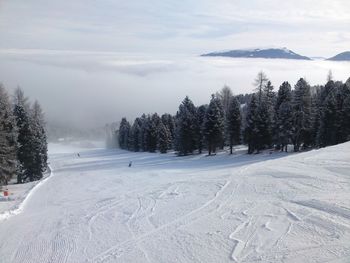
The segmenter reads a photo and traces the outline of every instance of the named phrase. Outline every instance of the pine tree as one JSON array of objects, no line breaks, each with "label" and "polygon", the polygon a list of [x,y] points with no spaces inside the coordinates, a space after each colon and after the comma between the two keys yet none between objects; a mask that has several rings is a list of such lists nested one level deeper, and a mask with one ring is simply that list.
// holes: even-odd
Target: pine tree
[{"label": "pine tree", "polygon": [[326,98],[327,100],[328,95],[334,92],[336,88],[335,83],[333,80],[331,80],[327,82],[325,86],[321,86],[319,92],[318,97],[317,95],[318,104],[320,108],[321,112],[324,105]]},{"label": "pine tree", "polygon": [[157,113],[154,113],[151,118],[150,121],[148,129],[147,141],[148,143],[148,151],[150,152],[154,152],[157,150],[158,140],[158,130],[159,130],[158,126],[160,125],[161,121],[161,120],[159,116]]},{"label": "pine tree", "polygon": [[310,122],[310,126],[306,139],[304,143],[305,146],[313,147],[317,146],[317,135],[319,124],[319,117],[320,119],[319,110],[319,106],[317,100],[317,90],[318,88],[319,87],[315,86],[310,88],[313,92],[311,94],[311,99],[310,116],[309,118]]},{"label": "pine tree", "polygon": [[278,120],[277,124],[278,132],[277,137],[278,135],[278,142],[280,146],[281,150],[287,152],[288,150],[288,144],[290,143],[292,135],[292,130],[293,124],[292,119],[293,115],[293,111],[291,102],[287,101],[282,103],[278,109]]},{"label": "pine tree", "polygon": [[230,154],[234,153],[233,152],[233,145],[239,144],[240,140],[241,126],[241,118],[240,105],[236,97],[232,97],[230,101],[229,107],[226,116],[226,129],[228,140],[229,138]]},{"label": "pine tree", "polygon": [[158,148],[161,153],[166,153],[169,148],[171,144],[171,135],[169,130],[166,125],[165,125],[161,122],[158,127],[158,134],[159,138],[158,139]]},{"label": "pine tree", "polygon": [[255,120],[256,120],[255,129],[256,127],[256,149],[259,154],[259,151],[271,145],[272,137],[272,128],[271,121],[269,105],[265,99],[260,102],[260,103],[257,108]]},{"label": "pine tree", "polygon": [[147,122],[147,118],[145,114],[141,114],[143,115],[140,118],[140,127],[139,140],[138,138],[139,143],[139,147],[141,151],[147,151],[146,143],[145,139],[146,135],[146,127],[148,126]]},{"label": "pine tree", "polygon": [[334,97],[334,92],[333,90],[325,99],[321,114],[321,120],[320,125],[319,138],[318,140],[320,144],[320,146],[325,146],[332,145],[336,144],[336,132],[335,128],[336,124],[336,117],[337,113],[335,95]]},{"label": "pine tree", "polygon": [[122,120],[120,124],[119,131],[119,145],[121,149],[123,149],[127,150],[129,147],[129,142],[130,128],[130,123],[128,122],[126,118],[122,118]]},{"label": "pine tree", "polygon": [[258,120],[257,112],[258,106],[258,102],[257,98],[255,94],[253,94],[251,100],[247,106],[246,119],[244,134],[244,137],[245,141],[248,145],[248,154],[251,154],[258,148],[257,143],[257,138],[258,130],[257,126]]},{"label": "pine tree", "polygon": [[343,130],[342,137],[344,141],[350,140],[350,78],[349,78],[346,83],[343,87],[344,100],[343,103],[343,115],[344,127],[342,128]]},{"label": "pine tree", "polygon": [[272,144],[273,139],[275,139],[273,135],[273,131],[276,124],[275,121],[275,111],[274,107],[275,107],[276,96],[271,81],[268,81],[263,89],[263,95],[259,106],[261,113],[261,126],[265,128],[261,131],[264,131],[263,140],[264,138],[264,144],[269,148]]},{"label": "pine tree", "polygon": [[271,82],[272,81],[268,81],[266,85],[263,90],[264,90],[264,94],[266,98],[265,98],[267,102],[269,109],[270,107],[273,112],[273,107],[275,104],[276,96],[274,90],[274,88]]},{"label": "pine tree", "polygon": [[[231,99],[233,96],[233,94],[229,86],[226,85],[220,90],[221,91],[216,93],[216,96],[220,101],[222,105],[225,121],[226,119],[227,112],[228,114]],[[229,143],[229,139],[226,135],[226,132],[225,131],[223,137],[220,147],[222,150],[226,144],[227,145]],[[225,130],[227,130],[226,126],[225,128]],[[225,126],[226,125],[226,121],[225,122]]]},{"label": "pine tree", "polygon": [[4,87],[0,83],[0,185],[4,184],[6,185],[11,178],[16,174],[17,170],[17,158],[16,154],[17,137],[17,133],[15,120],[12,112],[10,100],[8,95]]},{"label": "pine tree", "polygon": [[336,111],[337,111],[335,123],[336,137],[336,144],[345,142],[349,139],[350,131],[350,118],[349,120],[350,114],[350,104],[349,106],[350,100],[350,85],[348,88],[347,85],[342,84],[337,90],[335,95],[336,107]]},{"label": "pine tree", "polygon": [[135,140],[133,126],[130,126],[128,137],[127,144],[127,150],[132,151],[134,151],[134,138]]},{"label": "pine tree", "polygon": [[19,172],[17,178],[18,183],[22,183],[28,181],[34,181],[34,176],[32,172],[32,168],[34,164],[34,160],[32,152],[32,147],[34,138],[30,123],[30,116],[29,114],[30,108],[26,98],[25,98],[22,90],[19,88],[15,91],[14,114],[16,120],[16,124],[18,132],[17,158],[19,162]]},{"label": "pine tree", "polygon": [[48,160],[47,151],[47,140],[45,128],[45,124],[44,115],[40,105],[36,100],[31,110],[31,117],[30,124],[33,136],[32,143],[32,154],[34,159],[31,170],[32,175],[34,180],[38,180],[42,178],[44,173],[47,168],[47,158]]},{"label": "pine tree", "polygon": [[216,148],[220,145],[223,139],[224,133],[225,124],[224,113],[221,102],[218,98],[213,95],[212,94],[212,98],[206,112],[204,123],[204,135],[207,143],[209,155],[216,152]]},{"label": "pine tree", "polygon": [[141,122],[140,118],[136,118],[131,128],[131,135],[132,139],[130,145],[131,143],[131,149],[136,152],[140,151],[140,138],[141,126]]},{"label": "pine tree", "polygon": [[284,149],[287,153],[287,146],[290,142],[292,134],[292,129],[293,125],[292,118],[293,117],[292,98],[291,85],[287,82],[283,82],[279,89],[276,101],[275,108],[276,115],[275,120],[276,124],[275,127],[276,143],[278,147],[276,148],[281,148],[282,152]]},{"label": "pine tree", "polygon": [[294,151],[299,151],[301,145],[304,144],[304,147],[308,146],[304,143],[307,142],[310,136],[311,132],[311,98],[310,87],[308,83],[302,78],[296,83],[295,88],[293,102],[293,134],[292,139],[294,146]]},{"label": "pine tree", "polygon": [[204,138],[204,133],[203,128],[204,130],[204,125],[205,117],[208,105],[202,105],[198,107],[196,113],[196,120],[197,118],[196,124],[197,122],[196,131],[196,136],[197,146],[199,154],[201,154],[203,149],[205,145]]},{"label": "pine tree", "polygon": [[148,114],[144,120],[142,127],[143,143],[143,151],[150,151],[150,134],[151,120],[151,116]]},{"label": "pine tree", "polygon": [[167,127],[170,133],[171,137],[171,145],[173,145],[175,137],[175,124],[174,117],[170,114],[165,113],[165,114],[162,115],[161,118],[162,123]]},{"label": "pine tree", "polygon": [[196,115],[196,109],[192,101],[191,101],[187,95],[181,104],[180,103],[179,110],[176,116],[176,128],[175,137],[176,142],[175,144],[178,155],[186,155],[191,154],[195,150],[196,144],[196,129],[197,125],[196,120],[197,122]]}]

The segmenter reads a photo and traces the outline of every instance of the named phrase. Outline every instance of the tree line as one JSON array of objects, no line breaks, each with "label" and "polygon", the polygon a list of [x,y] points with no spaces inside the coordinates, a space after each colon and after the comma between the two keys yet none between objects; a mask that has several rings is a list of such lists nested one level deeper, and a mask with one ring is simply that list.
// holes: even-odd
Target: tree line
[{"label": "tree line", "polygon": [[122,149],[133,151],[144,151],[165,153],[169,150],[175,150],[178,155],[186,155],[206,150],[209,155],[215,154],[216,150],[229,146],[231,155],[234,146],[242,143],[248,145],[248,154],[257,153],[265,149],[274,149],[282,151],[288,151],[288,145],[293,145],[293,151],[298,151],[309,148],[323,147],[340,143],[350,140],[350,77],[345,83],[333,80],[330,73],[326,85],[311,86],[303,77],[298,80],[293,89],[287,81],[282,83],[276,91],[264,72],[259,72],[254,82],[256,89],[254,93],[234,96],[230,88],[226,86],[219,92],[212,95],[209,104],[195,106],[188,96],[182,101],[175,116],[166,113],[160,116],[156,113],[152,114],[143,114],[130,124],[126,118],[122,118],[118,129],[115,125],[109,131],[107,141],[109,148],[118,145]]},{"label": "tree line", "polygon": [[42,178],[44,173],[47,168],[47,144],[44,115],[40,105],[36,100],[32,105],[25,96],[23,92],[20,88],[16,89],[12,99],[2,84],[0,84],[0,185],[6,185],[12,178],[16,177],[17,183],[21,183],[38,180]]}]

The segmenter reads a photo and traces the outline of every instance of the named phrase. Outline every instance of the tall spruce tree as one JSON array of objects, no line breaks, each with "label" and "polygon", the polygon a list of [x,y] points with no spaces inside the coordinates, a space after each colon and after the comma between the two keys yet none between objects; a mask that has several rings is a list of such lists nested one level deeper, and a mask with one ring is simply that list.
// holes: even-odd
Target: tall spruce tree
[{"label": "tall spruce tree", "polygon": [[28,181],[33,181],[34,179],[32,168],[34,165],[34,160],[32,150],[34,136],[32,128],[30,124],[30,107],[26,97],[24,95],[23,91],[19,88],[15,90],[14,103],[14,115],[16,120],[16,124],[18,132],[17,158],[19,162],[19,172],[17,178],[18,183],[22,183]]},{"label": "tall spruce tree", "polygon": [[230,154],[234,153],[233,152],[233,146],[238,144],[240,143],[241,125],[241,117],[240,104],[237,99],[236,97],[231,97],[229,105],[227,114],[226,115],[226,131],[229,142],[230,150]]},{"label": "tall spruce tree", "polygon": [[132,135],[131,146],[132,150],[136,152],[140,151],[140,138],[141,126],[141,122],[140,118],[136,118],[131,128],[131,137]]},{"label": "tall spruce tree", "polygon": [[134,151],[134,130],[133,130],[131,125],[130,125],[128,137],[127,146],[127,150],[132,151]]},{"label": "tall spruce tree", "polygon": [[343,116],[344,126],[342,135],[341,135],[343,140],[345,141],[350,140],[350,78],[349,78],[346,83],[343,87],[344,100],[343,103]]},{"label": "tall spruce tree", "polygon": [[[349,133],[348,134],[349,128],[347,117],[348,113],[347,102],[350,95],[350,90],[348,89],[346,84],[337,84],[330,80],[326,85],[321,91],[321,99],[325,98],[322,103],[320,110],[320,115],[318,135],[318,146],[324,147],[329,145],[333,145],[344,142],[347,140]],[[328,91],[328,94],[324,94]]]},{"label": "tall spruce tree", "polygon": [[259,151],[263,149],[271,146],[272,138],[272,126],[269,106],[267,102],[267,100],[263,99],[258,106],[256,113],[255,121],[256,121],[255,127],[256,129],[256,149],[259,154]]},{"label": "tall spruce tree", "polygon": [[348,88],[347,85],[342,84],[341,86],[337,88],[335,96],[336,104],[336,110],[337,112],[335,124],[336,136],[336,144],[345,142],[349,139],[350,131],[350,118],[349,120],[350,112],[350,107],[349,102],[350,104],[350,85]]},{"label": "tall spruce tree", "polygon": [[292,139],[294,147],[294,151],[299,151],[302,144],[306,148],[311,132],[311,100],[310,85],[302,78],[298,80],[295,86],[293,101],[293,132]]},{"label": "tall spruce tree", "polygon": [[171,144],[171,134],[167,126],[162,123],[164,122],[160,122],[160,123],[158,126],[158,148],[161,154],[162,153],[166,153],[169,148],[170,148]]},{"label": "tall spruce tree", "polygon": [[264,94],[266,98],[265,98],[267,102],[269,108],[273,111],[273,107],[274,107],[276,99],[276,95],[274,91],[274,88],[271,82],[272,81],[268,81],[265,87],[264,88]]},{"label": "tall spruce tree", "polygon": [[44,173],[47,168],[47,162],[48,158],[47,153],[47,138],[45,129],[45,125],[44,114],[39,103],[35,101],[31,110],[31,124],[33,136],[32,144],[33,154],[34,160],[32,169],[34,177],[34,180],[38,180],[42,178]]},{"label": "tall spruce tree", "polygon": [[208,105],[202,105],[197,108],[196,115],[197,123],[196,130],[197,146],[199,154],[201,154],[203,149],[205,145],[204,132],[204,125],[205,117]]},{"label": "tall spruce tree", "polygon": [[287,147],[291,140],[292,134],[293,121],[292,116],[293,118],[292,98],[291,85],[287,82],[283,82],[278,91],[275,107],[275,123],[276,121],[275,130],[277,148],[281,148],[282,151],[287,151]]},{"label": "tall spruce tree", "polygon": [[258,102],[256,94],[253,94],[247,108],[245,125],[244,136],[245,141],[248,145],[248,154],[252,154],[258,148],[257,135],[259,131],[257,126],[258,120],[258,116],[257,112],[258,108]]},{"label": "tall spruce tree", "polygon": [[3,183],[6,185],[11,178],[17,173],[17,154],[16,150],[17,142],[17,132],[15,120],[13,114],[9,97],[5,89],[1,83],[0,86],[0,187]]},{"label": "tall spruce tree", "polygon": [[143,131],[143,143],[144,147],[143,151],[150,151],[151,147],[150,144],[151,144],[150,140],[151,141],[150,135],[151,131],[150,132],[151,126],[151,117],[148,113],[143,123],[142,129]]},{"label": "tall spruce tree", "polygon": [[[233,94],[229,86],[226,85],[220,90],[221,91],[216,93],[216,96],[220,101],[222,105],[225,121],[226,119],[227,112],[228,114],[231,99],[233,96]],[[229,142],[229,138],[225,135],[227,135],[225,131],[223,137],[220,147],[222,150],[226,144],[227,145]],[[226,126],[225,128],[225,130],[227,130]],[[225,126],[226,125],[226,121],[225,122]]]},{"label": "tall spruce tree", "polygon": [[335,95],[333,90],[326,98],[324,101],[321,113],[319,135],[318,141],[321,147],[332,145],[336,144],[336,120],[337,112]]},{"label": "tall spruce tree", "polygon": [[175,131],[176,142],[175,144],[178,155],[187,155],[193,153],[196,147],[196,129],[197,125],[196,120],[197,122],[196,115],[196,108],[187,95],[180,105],[176,117],[176,133]]},{"label": "tall spruce tree", "polygon": [[170,133],[171,137],[171,145],[173,145],[175,137],[175,124],[174,117],[170,114],[166,113],[162,115],[161,118],[162,123],[167,127]]},{"label": "tall spruce tree", "polygon": [[148,151],[150,152],[154,152],[157,150],[158,142],[158,134],[159,128],[158,128],[161,122],[161,120],[158,114],[156,113],[154,113],[151,118],[149,123],[147,139],[148,145]]},{"label": "tall spruce tree", "polygon": [[275,126],[275,111],[274,109],[276,98],[273,85],[272,85],[271,81],[268,80],[266,84],[263,88],[263,94],[260,103],[258,111],[260,111],[260,123],[262,136],[261,136],[264,141],[264,147],[269,147],[272,145],[273,139],[275,139],[273,135],[273,130]]},{"label": "tall spruce tree", "polygon": [[314,102],[316,108],[315,113],[315,122],[313,128],[313,135],[315,139],[317,145],[323,147],[321,146],[325,144],[324,137],[324,129],[325,127],[322,122],[324,117],[323,118],[325,111],[325,105],[328,95],[334,92],[336,88],[333,80],[329,79],[326,84],[325,86],[321,86],[316,89],[316,92]]},{"label": "tall spruce tree", "polygon": [[204,122],[204,134],[208,148],[208,154],[210,155],[216,152],[216,148],[220,145],[223,139],[225,126],[224,111],[220,100],[212,94],[212,98],[207,109]]},{"label": "tall spruce tree", "polygon": [[269,113],[269,125],[272,126],[274,125],[275,116],[275,112],[274,108],[276,103],[276,94],[274,91],[274,87],[271,82],[272,81],[268,81],[266,87],[265,85],[264,92],[265,98],[267,105]]},{"label": "tall spruce tree", "polygon": [[312,147],[318,146],[317,145],[317,135],[319,124],[319,116],[320,118],[317,97],[317,91],[318,87],[316,86],[312,86],[310,92],[311,90],[311,98],[310,117],[309,116],[310,124],[310,128],[307,134],[308,136],[305,142],[304,141],[305,146]]},{"label": "tall spruce tree", "polygon": [[147,118],[145,114],[142,114],[141,118],[140,116],[140,130],[139,137],[138,142],[139,140],[139,147],[141,151],[147,151],[146,143],[145,139],[146,135],[146,129],[148,125],[147,122],[148,122]]},{"label": "tall spruce tree", "polygon": [[125,150],[129,149],[129,142],[130,128],[131,128],[130,124],[127,120],[126,118],[122,118],[119,129],[119,145],[121,149],[125,149]]}]

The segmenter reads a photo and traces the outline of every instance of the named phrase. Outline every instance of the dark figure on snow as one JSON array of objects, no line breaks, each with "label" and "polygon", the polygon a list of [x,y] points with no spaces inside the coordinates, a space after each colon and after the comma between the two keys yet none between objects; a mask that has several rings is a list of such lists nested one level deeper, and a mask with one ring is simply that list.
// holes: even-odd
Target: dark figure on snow
[{"label": "dark figure on snow", "polygon": [[132,161],[130,161],[128,166],[131,167],[132,165]]},{"label": "dark figure on snow", "polygon": [[77,153],[77,156],[80,157],[80,155],[81,154]]}]

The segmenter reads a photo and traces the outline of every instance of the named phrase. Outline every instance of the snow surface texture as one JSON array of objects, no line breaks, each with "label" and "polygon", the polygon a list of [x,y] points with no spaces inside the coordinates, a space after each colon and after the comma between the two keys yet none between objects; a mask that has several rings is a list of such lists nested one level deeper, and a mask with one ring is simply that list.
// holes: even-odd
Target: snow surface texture
[{"label": "snow surface texture", "polygon": [[[233,156],[222,153],[212,157],[197,155],[186,157],[176,157],[170,153],[165,155],[97,149],[84,150],[71,147],[65,152],[65,146],[50,145],[50,160],[54,174],[27,198],[21,213],[0,221],[0,259],[1,263],[14,262],[217,262],[350,262],[350,143],[340,145],[300,154],[271,153],[248,156],[239,148]],[[134,165],[128,167],[130,160]]]},{"label": "snow surface texture", "polygon": [[50,173],[46,174],[42,180],[38,181],[31,182],[24,184],[8,185],[10,186],[6,187],[9,191],[10,195],[6,197],[1,192],[0,201],[0,221],[7,219],[14,215],[21,213],[24,207],[29,199],[48,178],[48,177],[53,174],[50,170]]}]

